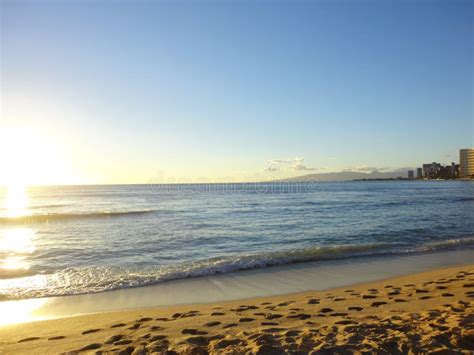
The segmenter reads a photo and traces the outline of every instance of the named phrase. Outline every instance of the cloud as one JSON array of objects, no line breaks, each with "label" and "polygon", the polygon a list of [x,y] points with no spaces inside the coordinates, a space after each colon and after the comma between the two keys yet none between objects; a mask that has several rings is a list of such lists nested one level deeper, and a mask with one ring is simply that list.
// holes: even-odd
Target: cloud
[{"label": "cloud", "polygon": [[310,167],[304,164],[304,158],[300,157],[296,157],[291,159],[285,160],[280,160],[276,159],[269,162],[267,168],[264,170],[269,171],[270,171],[276,167],[274,166],[280,166],[280,169],[284,168],[282,167],[287,167],[291,170],[296,171],[314,171],[319,169],[312,167]]},{"label": "cloud", "polygon": [[413,170],[413,168],[407,167],[400,168],[380,167],[381,168],[364,165],[360,165],[360,166],[351,167],[341,170],[344,172],[358,172],[370,174],[371,173],[387,173],[402,172],[408,170]]}]

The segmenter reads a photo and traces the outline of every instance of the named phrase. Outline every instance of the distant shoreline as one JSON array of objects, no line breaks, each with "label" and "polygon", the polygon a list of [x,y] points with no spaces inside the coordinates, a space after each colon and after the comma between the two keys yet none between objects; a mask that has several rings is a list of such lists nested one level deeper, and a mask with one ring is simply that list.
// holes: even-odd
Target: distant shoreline
[{"label": "distant shoreline", "polygon": [[376,178],[362,179],[358,179],[348,180],[358,182],[362,181],[409,181],[413,182],[416,181],[474,181],[474,179],[413,179],[405,178],[399,177],[401,178]]}]

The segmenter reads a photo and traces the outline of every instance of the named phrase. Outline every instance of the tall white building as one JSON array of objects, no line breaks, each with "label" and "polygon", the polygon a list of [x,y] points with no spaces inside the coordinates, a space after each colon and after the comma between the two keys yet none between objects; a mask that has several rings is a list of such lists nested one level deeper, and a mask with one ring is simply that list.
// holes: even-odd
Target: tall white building
[{"label": "tall white building", "polygon": [[468,148],[464,149],[460,149],[460,178],[474,178],[474,148]]}]

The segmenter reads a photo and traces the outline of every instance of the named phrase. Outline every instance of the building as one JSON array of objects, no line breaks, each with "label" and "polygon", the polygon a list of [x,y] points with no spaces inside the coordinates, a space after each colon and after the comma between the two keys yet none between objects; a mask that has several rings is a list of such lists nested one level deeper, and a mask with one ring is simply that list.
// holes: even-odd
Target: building
[{"label": "building", "polygon": [[413,170],[409,170],[408,173],[408,179],[414,179],[414,172]]},{"label": "building", "polygon": [[437,178],[444,179],[454,179],[459,178],[459,165],[452,162],[451,165],[441,166],[441,167],[437,175]]},{"label": "building", "polygon": [[460,178],[474,178],[474,148],[468,148],[464,149],[460,149]]},{"label": "building", "polygon": [[438,178],[438,175],[441,169],[441,165],[440,163],[432,162],[434,163],[423,164],[423,177],[427,179],[434,179]]},{"label": "building", "polygon": [[460,177],[460,165],[453,162],[451,164],[451,178],[455,179]]},{"label": "building", "polygon": [[417,179],[422,179],[423,177],[423,172],[422,168],[417,168]]}]

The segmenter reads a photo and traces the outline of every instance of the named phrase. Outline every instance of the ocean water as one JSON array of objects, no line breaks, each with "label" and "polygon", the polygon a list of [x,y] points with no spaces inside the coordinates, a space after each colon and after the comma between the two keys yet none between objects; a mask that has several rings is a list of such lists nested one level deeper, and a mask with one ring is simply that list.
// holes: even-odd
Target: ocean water
[{"label": "ocean water", "polygon": [[40,187],[26,189],[0,190],[0,300],[90,293],[155,284],[169,280],[207,275],[300,262],[358,258],[373,255],[405,254],[474,247],[474,183],[461,181],[387,181],[383,182],[367,182],[264,184],[158,185]]}]

